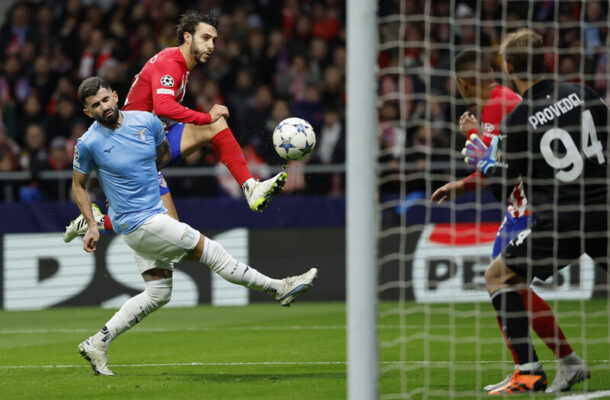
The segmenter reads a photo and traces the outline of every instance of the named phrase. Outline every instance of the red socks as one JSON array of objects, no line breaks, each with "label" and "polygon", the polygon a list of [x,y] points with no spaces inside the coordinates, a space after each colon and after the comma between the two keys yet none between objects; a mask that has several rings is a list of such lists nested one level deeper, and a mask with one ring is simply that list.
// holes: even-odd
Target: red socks
[{"label": "red socks", "polygon": [[530,324],[533,329],[557,358],[561,358],[573,352],[573,351],[564,334],[557,322],[549,305],[533,291],[530,289],[520,291],[520,294],[530,319]]},{"label": "red socks", "polygon": [[215,135],[211,142],[212,146],[217,157],[229,170],[237,182],[240,186],[247,180],[252,177],[247,165],[245,157],[240,147],[232,133],[230,128],[226,128]]},{"label": "red socks", "polygon": [[113,231],[113,227],[108,215],[107,213],[104,217],[104,229],[108,231]]},{"label": "red socks", "polygon": [[[533,291],[530,289],[519,292],[529,317],[531,327],[553,353],[557,359],[561,358],[573,352],[573,350],[567,340],[563,332],[555,320],[553,313],[549,305]],[[508,341],[506,343],[510,350],[515,364],[518,364],[516,353]],[[506,337],[502,328],[499,318],[497,318],[498,323],[505,339]]]},{"label": "red socks", "polygon": [[518,358],[516,353],[510,343],[507,339],[506,334],[502,326],[502,324],[499,317],[497,315],[496,319],[498,323],[501,332],[505,340],[505,342],[511,353],[515,365],[519,364]]}]

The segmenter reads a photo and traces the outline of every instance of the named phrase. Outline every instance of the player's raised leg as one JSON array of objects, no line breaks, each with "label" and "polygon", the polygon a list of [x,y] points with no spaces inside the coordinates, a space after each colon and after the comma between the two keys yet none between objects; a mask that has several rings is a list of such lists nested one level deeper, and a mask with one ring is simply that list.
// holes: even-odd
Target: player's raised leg
[{"label": "player's raised leg", "polygon": [[[76,237],[80,235],[84,235],[88,230],[88,226],[85,219],[81,213],[73,220],[72,220],[68,226],[67,225],[63,234],[63,240],[67,243],[72,241]],[[96,204],[92,204],[92,210],[94,218],[95,219],[100,230],[104,230],[104,216],[99,208]]]},{"label": "player's raised leg", "polygon": [[255,269],[234,259],[224,248],[221,244],[200,234],[201,239],[187,258],[199,261],[207,266],[228,281],[237,284],[253,289],[266,292],[272,295],[283,306],[289,306],[295,299],[299,295],[305,292],[313,286],[313,280],[317,278],[317,268],[312,268],[300,275],[284,278],[286,279],[273,279],[261,273]]},{"label": "player's raised leg", "polygon": [[207,125],[175,124],[166,132],[172,155],[172,163],[185,158],[206,144],[211,144],[218,159],[227,167],[234,178],[242,188],[247,201],[252,211],[261,211],[275,195],[281,191],[286,182],[287,174],[282,172],[267,180],[260,182],[254,179],[249,169],[244,155],[225,119],[221,118],[215,122]]}]

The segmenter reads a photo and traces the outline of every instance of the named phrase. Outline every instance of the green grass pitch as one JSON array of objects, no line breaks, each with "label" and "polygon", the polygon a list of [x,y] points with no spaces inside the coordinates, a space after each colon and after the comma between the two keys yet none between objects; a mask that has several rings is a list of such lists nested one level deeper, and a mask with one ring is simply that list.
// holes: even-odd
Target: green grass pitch
[{"label": "green grass pitch", "polygon": [[[40,311],[0,312],[0,398],[5,399],[284,399],[342,399],[346,397],[346,352],[345,305],[341,303],[312,303],[300,302],[287,309],[274,304],[255,304],[244,307],[221,307],[170,308],[159,310],[113,342],[109,354],[109,363],[116,377],[94,376],[88,364],[77,353],[77,344],[101,327],[114,311],[96,308],[59,308]],[[451,398],[487,398],[482,386],[501,380],[512,368],[510,356],[504,346],[490,304],[429,305],[382,303],[379,308],[379,329],[381,365],[380,390],[382,398],[444,399]],[[609,333],[607,299],[583,302],[561,302],[552,304],[568,337],[576,351],[585,357],[592,370],[592,378],[585,384],[578,384],[570,394],[610,390]],[[538,352],[551,381],[556,371],[551,353],[537,340]],[[557,398],[549,395],[536,394],[536,398]]]}]

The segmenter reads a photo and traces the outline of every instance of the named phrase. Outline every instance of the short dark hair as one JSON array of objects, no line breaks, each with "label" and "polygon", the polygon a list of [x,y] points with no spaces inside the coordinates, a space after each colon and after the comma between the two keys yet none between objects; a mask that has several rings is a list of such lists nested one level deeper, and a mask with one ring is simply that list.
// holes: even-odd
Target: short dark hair
[{"label": "short dark hair", "polygon": [[488,59],[482,52],[476,49],[465,49],[456,56],[454,60],[454,69],[456,77],[461,78],[478,78],[480,73],[489,73],[493,72]]},{"label": "short dark hair", "polygon": [[187,32],[192,35],[194,34],[199,23],[204,23],[213,27],[217,30],[218,24],[218,20],[211,12],[204,13],[194,10],[188,10],[181,15],[177,27],[177,36],[179,44],[182,45],[184,42],[184,33]]},{"label": "short dark hair", "polygon": [[112,91],[112,89],[110,85],[106,79],[98,76],[94,76],[86,79],[79,85],[78,92],[78,97],[81,105],[86,107],[86,100],[88,97],[96,95],[100,89],[105,88]]},{"label": "short dark hair", "polygon": [[522,29],[508,35],[502,44],[500,52],[504,60],[513,67],[512,73],[521,79],[531,81],[539,79],[539,77],[534,77],[530,74],[541,74],[545,72],[543,41],[542,37],[531,29]]}]

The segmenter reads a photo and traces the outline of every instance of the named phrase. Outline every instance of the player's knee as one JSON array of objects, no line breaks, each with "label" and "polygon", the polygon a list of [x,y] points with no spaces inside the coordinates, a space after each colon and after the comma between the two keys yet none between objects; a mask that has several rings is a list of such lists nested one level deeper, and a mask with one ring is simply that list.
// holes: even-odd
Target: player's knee
[{"label": "player's knee", "polygon": [[[171,298],[172,288],[171,282],[169,283],[160,281],[168,281],[166,279],[159,281],[151,281],[146,283],[146,287],[145,291],[153,304],[154,304],[156,308],[160,308],[169,302]],[[171,277],[169,280],[171,281]]]},{"label": "player's knee", "polygon": [[497,256],[492,262],[485,272],[485,280],[488,290],[497,286],[501,284],[500,267],[499,263],[497,262],[498,258]]}]

